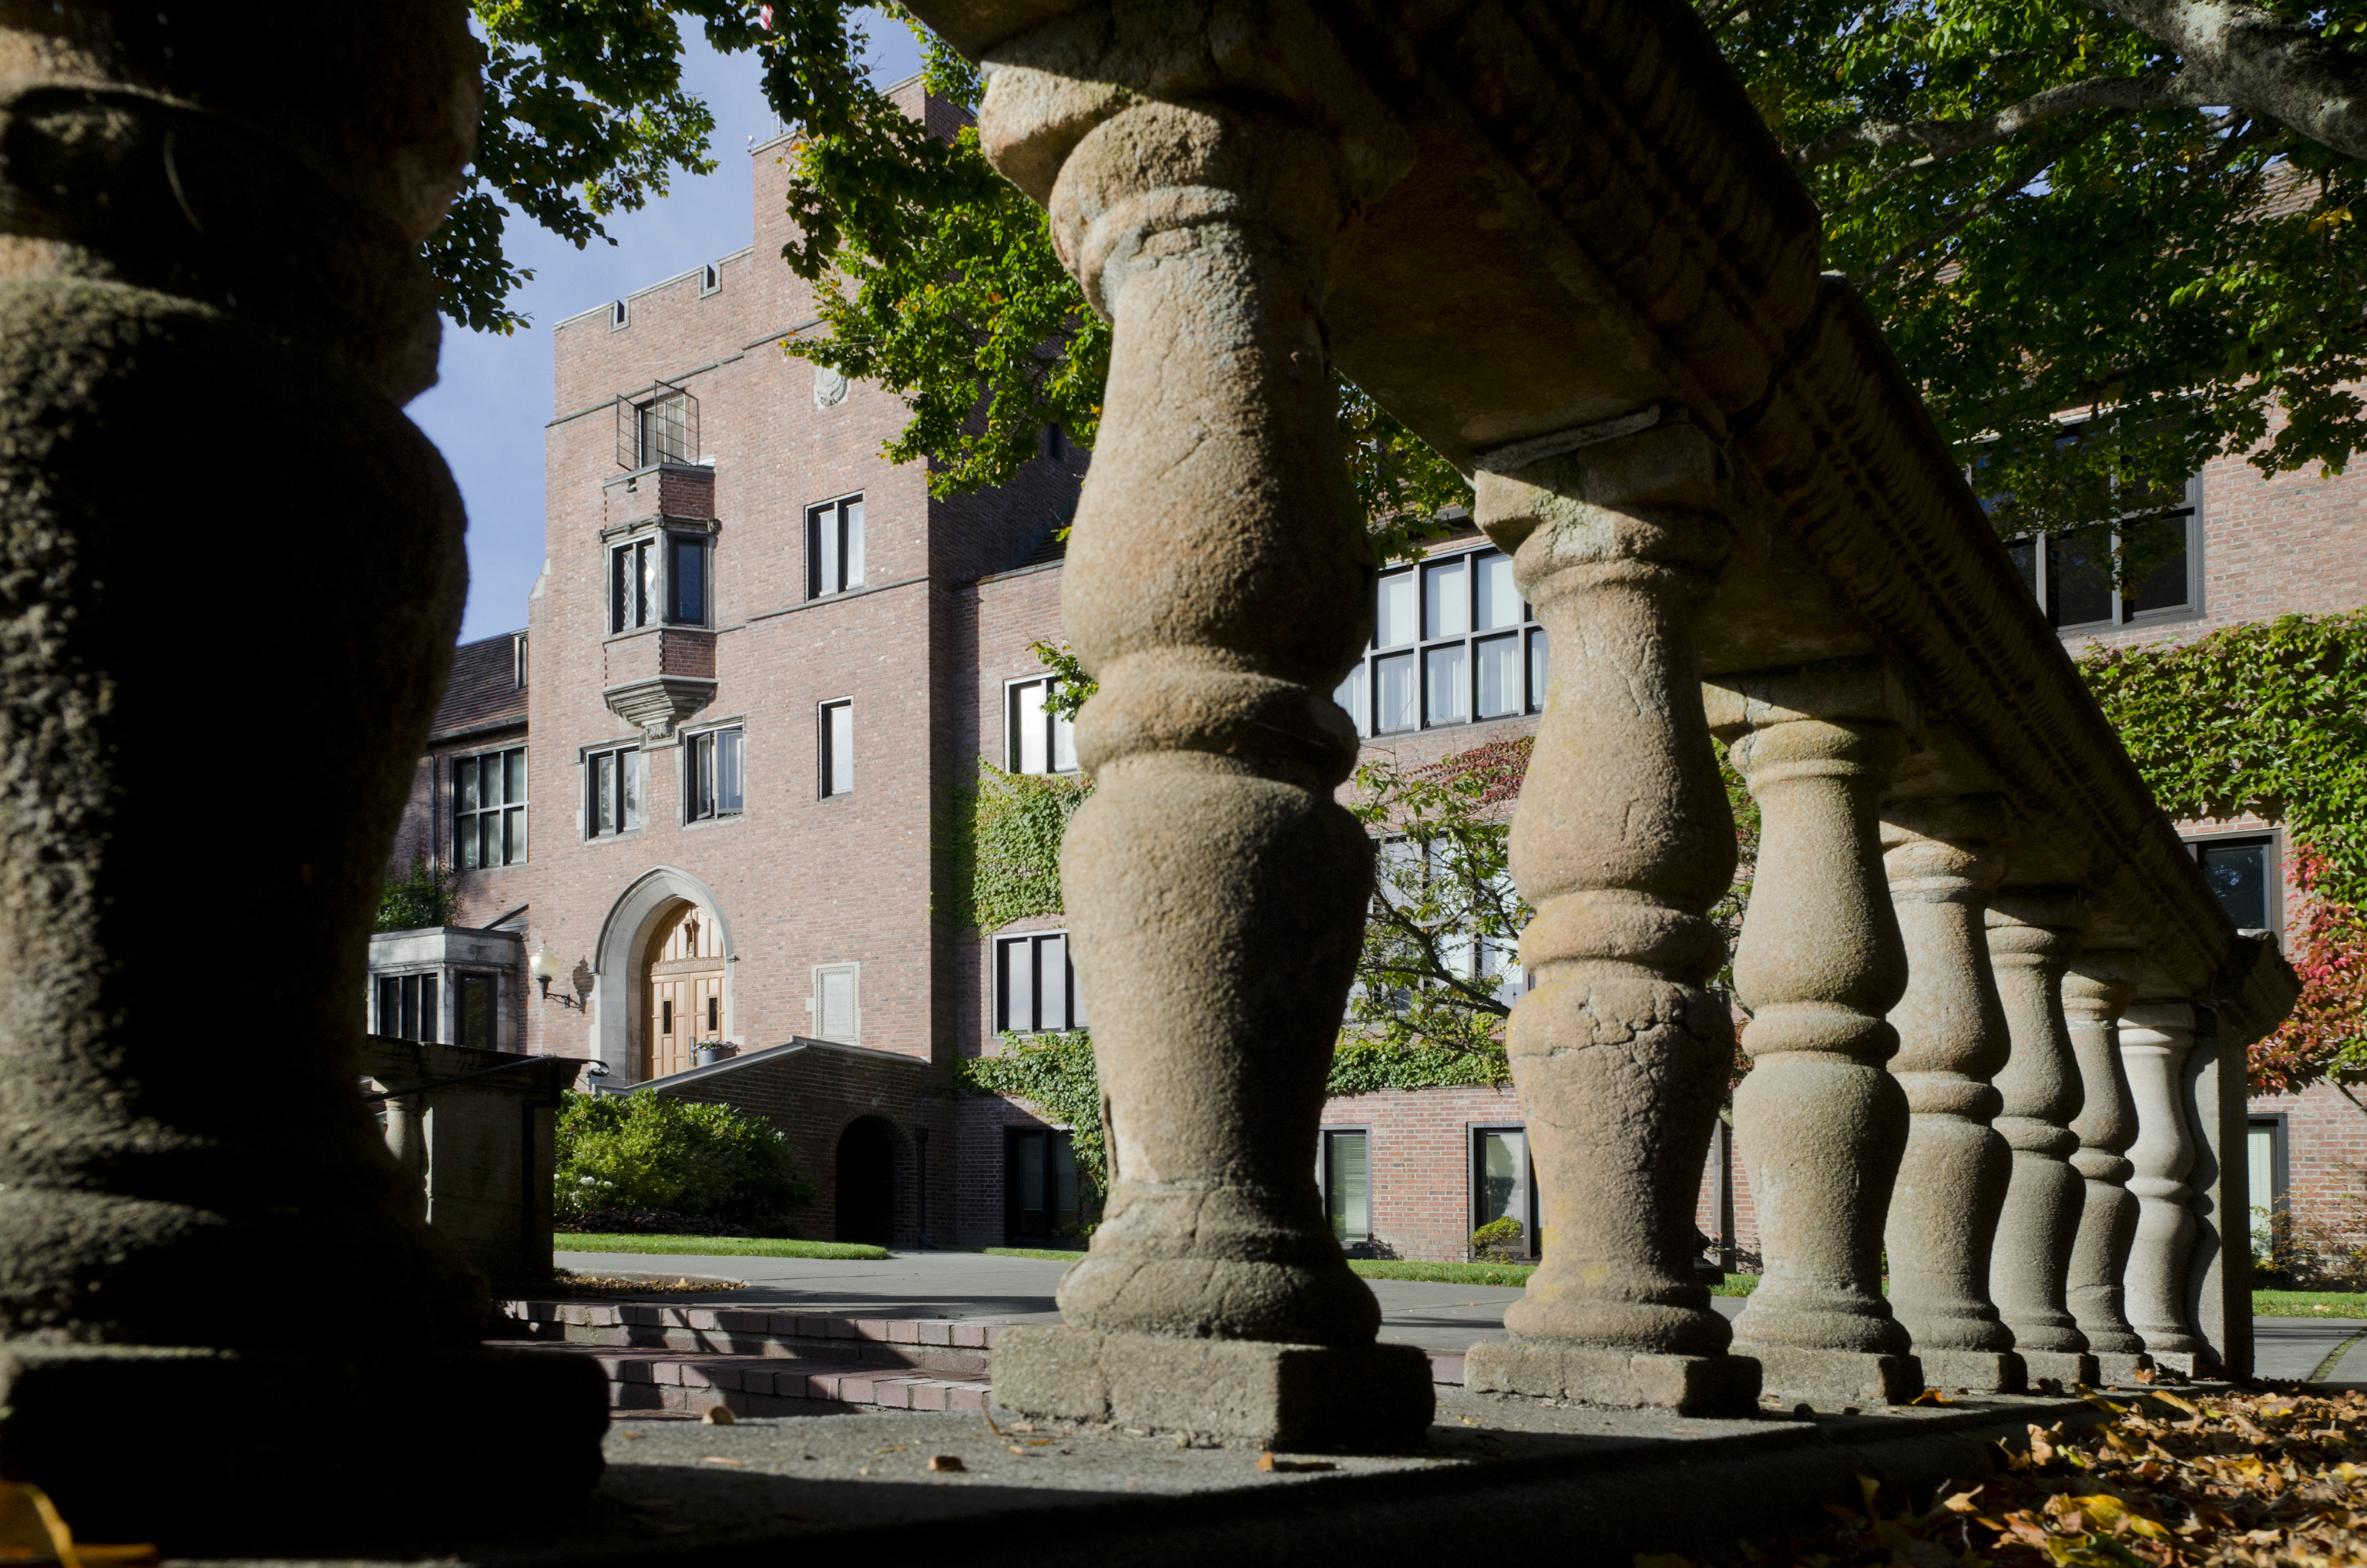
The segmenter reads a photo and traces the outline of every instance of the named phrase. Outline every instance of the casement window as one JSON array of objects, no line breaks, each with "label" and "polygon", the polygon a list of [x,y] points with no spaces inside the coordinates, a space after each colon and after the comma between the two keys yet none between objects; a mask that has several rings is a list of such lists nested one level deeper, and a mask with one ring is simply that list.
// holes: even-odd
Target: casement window
[{"label": "casement window", "polygon": [[639,747],[621,747],[590,754],[585,760],[585,837],[594,838],[639,832],[643,826],[644,757]]},{"label": "casement window", "polygon": [[527,858],[527,786],[526,749],[522,746],[453,759],[451,772],[454,858],[461,870],[523,863]]},{"label": "casement window", "polygon": [[1010,772],[1025,774],[1067,773],[1078,770],[1073,722],[1048,709],[1047,702],[1059,689],[1060,682],[1048,676],[1009,683],[1006,687],[1007,765]]},{"label": "casement window", "polygon": [[525,690],[528,683],[528,632],[522,631],[514,634],[514,663],[515,683],[517,689]]},{"label": "casement window", "polygon": [[1546,668],[1546,632],[1537,625],[1513,581],[1512,559],[1498,550],[1484,548],[1444,555],[1382,574],[1376,583],[1373,639],[1365,655],[1335,692],[1335,700],[1350,714],[1362,736],[1393,733],[1519,716],[1543,710]]},{"label": "casement window", "polygon": [[457,1044],[481,1050],[500,1050],[500,977],[492,973],[462,971],[455,977],[454,998],[454,1032]]},{"label": "casement window", "polygon": [[[2010,542],[2006,550],[2024,585],[2057,631],[2071,632],[2191,618],[2201,610],[2202,482],[2199,473],[2172,483],[2129,478],[2115,485],[2118,514],[2087,528],[2052,531]],[[2075,426],[2059,437],[2058,447],[2074,446],[2082,437]],[[1970,475],[1977,489],[1986,459],[1975,461]],[[1984,495],[1984,510],[1992,510],[2001,497]]]},{"label": "casement window", "polygon": [[625,541],[611,547],[608,578],[609,632],[615,634],[659,623],[700,626],[708,624],[710,559],[708,539],[697,535],[666,532]]},{"label": "casement window", "polygon": [[744,732],[737,727],[702,732],[685,738],[683,750],[685,790],[685,821],[695,822],[738,816],[744,811],[743,763]]},{"label": "casement window", "polygon": [[703,298],[719,291],[720,284],[719,267],[712,262],[703,265],[698,294]]},{"label": "casement window", "polygon": [[2288,1118],[2282,1114],[2256,1114],[2248,1117],[2247,1147],[2249,1186],[2252,1250],[2256,1258],[2266,1258],[2272,1249],[2272,1216],[2289,1208],[2289,1174]]},{"label": "casement window", "polygon": [[377,980],[377,1018],[374,1031],[380,1036],[434,1044],[438,1040],[438,978],[432,972],[403,975],[382,975]]},{"label": "casement window", "polygon": [[997,938],[993,944],[995,985],[994,1027],[998,1033],[1034,1033],[1084,1029],[1089,1027],[1084,999],[1070,959],[1067,933],[1045,932]]},{"label": "casement window", "polygon": [[855,742],[851,700],[839,700],[821,704],[819,715],[819,794],[825,799],[851,795],[855,786]]},{"label": "casement window", "polygon": [[859,1043],[860,1027],[859,964],[846,963],[816,966],[812,971],[813,994],[808,1000],[817,1038],[841,1043]]},{"label": "casement window", "polygon": [[1353,1248],[1372,1241],[1369,1131],[1324,1129],[1319,1133],[1315,1172],[1317,1184],[1333,1235],[1343,1248]]},{"label": "casement window", "polygon": [[2281,874],[2273,835],[2216,836],[2187,841],[2207,881],[2238,930],[2280,930],[2282,926]]},{"label": "casement window", "polygon": [[1497,1221],[1511,1217],[1523,1228],[1518,1256],[1537,1256],[1537,1206],[1534,1168],[1529,1154],[1524,1127],[1473,1128],[1471,1155],[1471,1230],[1475,1232]]},{"label": "casement window", "polygon": [[697,404],[688,393],[670,391],[634,406],[640,467],[646,467],[666,462],[691,464],[697,454]]},{"label": "casement window", "polygon": [[808,597],[813,598],[859,586],[865,582],[864,498],[858,494],[810,507],[807,513]]}]

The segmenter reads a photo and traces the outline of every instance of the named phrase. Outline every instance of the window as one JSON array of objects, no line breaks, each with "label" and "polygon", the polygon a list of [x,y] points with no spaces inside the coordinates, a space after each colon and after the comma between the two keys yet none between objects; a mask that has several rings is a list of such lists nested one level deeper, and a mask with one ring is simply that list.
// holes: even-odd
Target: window
[{"label": "window", "polygon": [[[1446,932],[1437,946],[1447,971],[1459,979],[1492,978],[1492,994],[1509,1006],[1535,983],[1518,962],[1516,936],[1485,937],[1469,928],[1489,915],[1489,899],[1509,916],[1517,914],[1518,895],[1508,869],[1489,880],[1485,889],[1461,882],[1449,868],[1453,846],[1441,840],[1418,841],[1393,835],[1377,843],[1375,897],[1400,908],[1429,897],[1434,881],[1444,912],[1436,920],[1425,923],[1427,930],[1444,930],[1451,922],[1465,928]],[[1399,991],[1390,1004],[1399,1012],[1411,1006],[1411,996]]]},{"label": "window", "polygon": [[1543,710],[1547,643],[1513,582],[1512,559],[1489,548],[1457,552],[1385,574],[1376,581],[1373,642],[1335,693],[1335,699],[1366,736],[1512,717]]},{"label": "window", "polygon": [[859,494],[810,508],[807,515],[808,597],[812,598],[862,585],[865,573],[864,499]]},{"label": "window", "polygon": [[527,687],[527,644],[528,633],[522,631],[514,635],[514,671],[516,688],[522,690]]},{"label": "window", "polygon": [[378,981],[378,1017],[376,1030],[378,1035],[434,1044],[438,1039],[438,981],[435,973],[380,976]]},{"label": "window", "polygon": [[719,269],[717,264],[708,262],[702,268],[699,292],[702,298],[718,292],[720,287]]},{"label": "window", "polygon": [[612,634],[651,623],[658,600],[656,574],[660,563],[651,540],[645,539],[612,548],[609,578],[610,614],[609,630]]},{"label": "window", "polygon": [[1472,1155],[1472,1232],[1509,1217],[1520,1226],[1519,1240],[1509,1247],[1514,1256],[1536,1257],[1537,1213],[1533,1166],[1529,1157],[1524,1128],[1474,1128]]},{"label": "window", "polygon": [[697,451],[695,403],[688,395],[675,391],[637,405],[640,464],[644,467],[664,462],[691,463]]},{"label": "window", "polygon": [[699,536],[671,533],[626,541],[611,548],[609,575],[609,632],[615,634],[653,624],[662,619],[669,624],[706,625],[708,619],[708,540]]},{"label": "window", "polygon": [[2282,924],[2273,838],[2265,836],[2189,841],[2206,880],[2238,930],[2277,930]]},{"label": "window", "polygon": [[859,1043],[860,1023],[859,994],[859,964],[835,964],[818,966],[813,971],[814,994],[809,1000],[818,1038],[845,1043]]},{"label": "window", "polygon": [[1098,1196],[1076,1167],[1071,1133],[1058,1129],[1013,1128],[1006,1134],[1006,1245],[1041,1244],[1058,1238],[1078,1239],[1098,1209]]},{"label": "window", "polygon": [[708,551],[706,540],[695,536],[670,534],[666,536],[668,555],[667,571],[668,608],[667,619],[674,624],[702,625],[708,623]]},{"label": "window", "polygon": [[1046,677],[1011,683],[1007,687],[1008,766],[1011,772],[1028,774],[1075,772],[1078,767],[1072,720],[1048,710],[1047,700],[1058,691],[1060,682]]},{"label": "window", "polygon": [[855,750],[851,701],[843,700],[822,704],[820,718],[820,796],[832,799],[853,793]]},{"label": "window", "polygon": [[1333,1236],[1345,1249],[1366,1245],[1371,1240],[1370,1188],[1367,1131],[1324,1130],[1319,1134],[1315,1176]]},{"label": "window", "polygon": [[1004,937],[995,940],[995,993],[994,1027],[997,1032],[1020,1033],[1055,1032],[1089,1028],[1085,1006],[1070,958],[1067,933],[1050,932]]},{"label": "window", "polygon": [[594,838],[640,831],[643,825],[644,758],[638,747],[624,747],[592,754],[585,758],[585,837]]},{"label": "window", "polygon": [[[2099,628],[2188,617],[2199,609],[2201,482],[2199,474],[2170,485],[2138,480],[2124,481],[2116,494],[2127,506],[2115,517],[2089,528],[2042,534],[2009,543],[2007,553],[2052,626],[2059,631]],[[2058,445],[2069,446],[2080,438],[2077,428],[2066,433]],[[1983,497],[1984,510],[1994,507],[1995,497]]]},{"label": "window", "polygon": [[500,1050],[499,1025],[499,976],[484,973],[460,972],[456,978],[456,1006],[455,1032],[457,1044],[484,1050]]},{"label": "window", "polygon": [[2247,1146],[2250,1204],[2250,1229],[2255,1257],[2266,1257],[2271,1250],[2272,1216],[2288,1207],[2288,1119],[2282,1115],[2256,1115],[2248,1117]]},{"label": "window", "polygon": [[629,324],[629,314],[628,301],[622,299],[612,301],[610,311],[610,327],[612,331],[623,330]]},{"label": "window", "polygon": [[527,858],[526,749],[521,747],[453,759],[452,784],[455,859],[462,870],[521,863]]},{"label": "window", "polygon": [[686,796],[685,821],[695,822],[741,815],[744,808],[743,771],[744,731],[735,728],[704,732],[685,738],[684,749]]}]

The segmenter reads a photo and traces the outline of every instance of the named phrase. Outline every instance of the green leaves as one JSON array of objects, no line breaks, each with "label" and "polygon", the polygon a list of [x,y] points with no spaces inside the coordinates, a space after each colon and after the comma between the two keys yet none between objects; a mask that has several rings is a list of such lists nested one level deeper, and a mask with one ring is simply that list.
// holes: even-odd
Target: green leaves
[{"label": "green leaves", "polygon": [[599,1096],[567,1094],[556,1119],[555,1213],[561,1221],[603,1209],[654,1210],[741,1221],[762,1221],[812,1202],[815,1184],[798,1169],[783,1134],[761,1119],[729,1108],[647,1093]]},{"label": "green leaves", "polygon": [[967,873],[967,896],[961,907],[947,912],[957,928],[992,931],[1019,919],[1062,913],[1059,871],[1059,848],[1069,819],[1093,790],[1092,781],[1078,775],[1014,775],[980,758],[979,777],[969,806],[969,863]]},{"label": "green leaves", "polygon": [[1027,1036],[1003,1035],[998,1054],[963,1059],[956,1071],[961,1085],[971,1093],[1002,1095],[1032,1104],[1050,1121],[1069,1127],[1079,1173],[1100,1193],[1108,1191],[1105,1143],[1096,1067],[1089,1035],[1084,1030]]}]

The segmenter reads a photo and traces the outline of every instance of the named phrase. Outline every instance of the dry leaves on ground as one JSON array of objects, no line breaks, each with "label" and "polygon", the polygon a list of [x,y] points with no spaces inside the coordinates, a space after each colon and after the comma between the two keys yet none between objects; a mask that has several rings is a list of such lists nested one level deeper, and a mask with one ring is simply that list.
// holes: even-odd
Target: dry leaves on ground
[{"label": "dry leaves on ground", "polygon": [[[1945,1487],[1928,1514],[1888,1513],[1874,1481],[1861,1477],[1862,1507],[1826,1505],[1835,1522],[1818,1532],[1741,1548],[1744,1561],[1809,1568],[1942,1568],[1951,1563],[1994,1563],[2011,1568],[2333,1568],[2367,1563],[2367,1396],[2308,1392],[2285,1385],[2216,1394],[2149,1392],[2127,1403],[2090,1395],[2111,1417],[2093,1428],[2031,1426],[2026,1451],[2002,1453],[1998,1471],[1980,1483]],[[1635,1568],[1693,1568],[1691,1559],[1669,1554],[1637,1556]]]}]

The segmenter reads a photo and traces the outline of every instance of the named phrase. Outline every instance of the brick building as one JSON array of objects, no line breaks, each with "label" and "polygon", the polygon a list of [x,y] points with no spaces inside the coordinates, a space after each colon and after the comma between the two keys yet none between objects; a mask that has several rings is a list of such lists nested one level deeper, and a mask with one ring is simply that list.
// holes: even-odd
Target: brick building
[{"label": "brick building", "polygon": [[[1014,485],[952,502],[928,495],[925,469],[877,456],[907,416],[898,398],[785,356],[783,343],[819,329],[809,287],[782,267],[785,142],[752,150],[757,221],[752,246],[557,324],[547,457],[547,559],[521,631],[461,647],[394,860],[422,856],[455,868],[461,928],[497,925],[523,938],[495,990],[456,961],[373,976],[373,1027],[420,1029],[601,1062],[610,1087],[663,1080],[667,1092],[758,1110],[787,1132],[821,1189],[807,1234],[968,1245],[1047,1239],[1075,1221],[1079,1198],[1064,1137],[1022,1105],[955,1092],[951,1066],[1013,1029],[1081,1027],[1086,1020],[1057,919],[974,935],[947,923],[959,813],[980,756],[1018,772],[1073,770],[1067,729],[1040,711],[1046,673],[1031,644],[1060,642],[1059,542],[1087,460],[1055,432]],[[2367,480],[2259,479],[2227,461],[2189,485],[2175,557],[2124,604],[2075,539],[2022,551],[2067,642],[2180,636],[2237,619],[2367,603]],[[1531,730],[1543,700],[1544,644],[1499,553],[1467,531],[1381,578],[1373,647],[1339,693],[1372,750],[1414,765]],[[1461,1257],[1478,1223],[1508,1213],[1529,1224],[1535,1198],[1517,1099],[1507,1086],[1361,1095],[1327,1105],[1315,1168],[1343,1243],[1384,1256]],[[2200,824],[2193,835],[2237,896],[2277,885],[2272,826]],[[2262,1154],[2307,1170],[2316,1095],[2261,1107]],[[1700,1221],[1755,1246],[1749,1195],[1732,1164],[1713,1152]],[[943,129],[957,119],[912,83],[898,99]],[[433,980],[438,1000],[406,1024],[400,1006]],[[2256,1174],[2256,1190],[2284,1190],[2283,1165]]]}]

